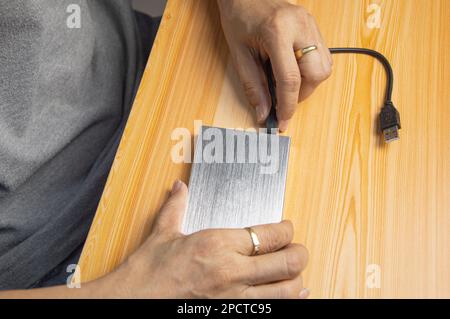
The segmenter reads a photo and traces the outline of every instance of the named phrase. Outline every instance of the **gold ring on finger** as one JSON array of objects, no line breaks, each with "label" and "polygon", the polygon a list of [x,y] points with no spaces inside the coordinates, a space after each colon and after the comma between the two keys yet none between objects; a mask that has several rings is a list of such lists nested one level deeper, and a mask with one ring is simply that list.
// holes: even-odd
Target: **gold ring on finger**
[{"label": "gold ring on finger", "polygon": [[310,52],[317,50],[319,48],[315,45],[311,45],[302,49],[296,50],[295,49],[295,53],[294,51],[297,60],[299,60],[305,55]]}]

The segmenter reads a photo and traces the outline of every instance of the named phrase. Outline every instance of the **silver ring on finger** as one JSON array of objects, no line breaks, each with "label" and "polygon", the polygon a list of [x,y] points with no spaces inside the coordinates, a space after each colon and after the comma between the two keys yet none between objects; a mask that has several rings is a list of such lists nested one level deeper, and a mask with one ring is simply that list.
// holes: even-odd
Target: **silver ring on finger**
[{"label": "silver ring on finger", "polygon": [[251,227],[244,228],[249,232],[253,246],[253,249],[251,255],[254,256],[259,254],[260,250],[260,242],[258,237],[256,233]]}]

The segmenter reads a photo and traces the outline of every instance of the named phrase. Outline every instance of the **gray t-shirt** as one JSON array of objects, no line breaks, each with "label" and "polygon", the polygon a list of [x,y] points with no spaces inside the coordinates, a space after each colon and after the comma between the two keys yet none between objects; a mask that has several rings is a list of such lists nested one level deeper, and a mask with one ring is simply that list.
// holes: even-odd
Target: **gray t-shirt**
[{"label": "gray t-shirt", "polygon": [[[26,288],[43,285],[42,280],[56,267],[70,260],[70,256],[79,251],[86,237],[107,177],[144,65],[144,60],[135,17],[128,0],[1,0],[0,5],[0,289]],[[74,4],[80,7],[80,20],[75,16]],[[78,20],[81,27],[76,29]]]}]

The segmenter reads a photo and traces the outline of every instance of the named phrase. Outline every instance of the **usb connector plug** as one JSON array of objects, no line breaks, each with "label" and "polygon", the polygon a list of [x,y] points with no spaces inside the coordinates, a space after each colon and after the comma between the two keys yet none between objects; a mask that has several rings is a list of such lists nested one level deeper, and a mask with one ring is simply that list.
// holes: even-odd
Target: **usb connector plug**
[{"label": "usb connector plug", "polygon": [[400,121],[400,114],[391,102],[392,96],[394,77],[393,70],[387,58],[379,52],[374,50],[362,48],[330,48],[330,53],[333,54],[351,53],[368,55],[373,57],[383,64],[385,69],[387,78],[386,83],[385,103],[380,115],[380,124],[384,139],[387,143],[399,139],[399,134],[398,130],[401,128]]},{"label": "usb connector plug", "polygon": [[399,135],[398,130],[401,129],[400,117],[399,113],[395,107],[392,102],[387,102],[382,109],[380,115],[380,125],[384,138],[384,140],[388,143],[399,139]]}]

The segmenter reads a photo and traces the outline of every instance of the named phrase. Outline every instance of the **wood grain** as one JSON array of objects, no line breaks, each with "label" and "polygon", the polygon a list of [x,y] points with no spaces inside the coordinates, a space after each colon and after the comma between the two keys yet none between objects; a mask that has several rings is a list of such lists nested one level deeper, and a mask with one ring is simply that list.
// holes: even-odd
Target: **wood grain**
[{"label": "wood grain", "polygon": [[[349,0],[305,0],[300,2],[314,15],[329,46],[359,46],[379,50],[390,59],[396,76],[393,99],[402,116],[401,140],[387,146],[382,143],[377,132],[376,118],[382,101],[385,79],[382,66],[370,58],[361,56],[335,56],[333,74],[297,112],[287,133],[292,137],[284,215],[295,223],[296,241],[304,243],[310,251],[309,265],[304,275],[304,282],[315,298],[354,297],[370,298],[389,297],[450,297],[450,89],[450,63],[448,57],[450,50],[450,0],[391,0],[387,1]],[[193,130],[193,119],[201,119],[205,125],[228,127],[255,126],[253,113],[246,103],[238,80],[230,62],[214,1],[182,0],[169,0],[157,38],[116,158],[80,261],[82,280],[89,281],[110,272],[145,239],[154,216],[163,201],[172,182],[177,178],[188,180],[190,165],[171,163],[171,131],[178,126]],[[381,29],[368,29],[366,21],[370,14],[366,10],[371,3],[380,4],[382,16]],[[365,272],[374,264],[380,271],[380,288],[368,288],[367,279],[372,277]]]}]

